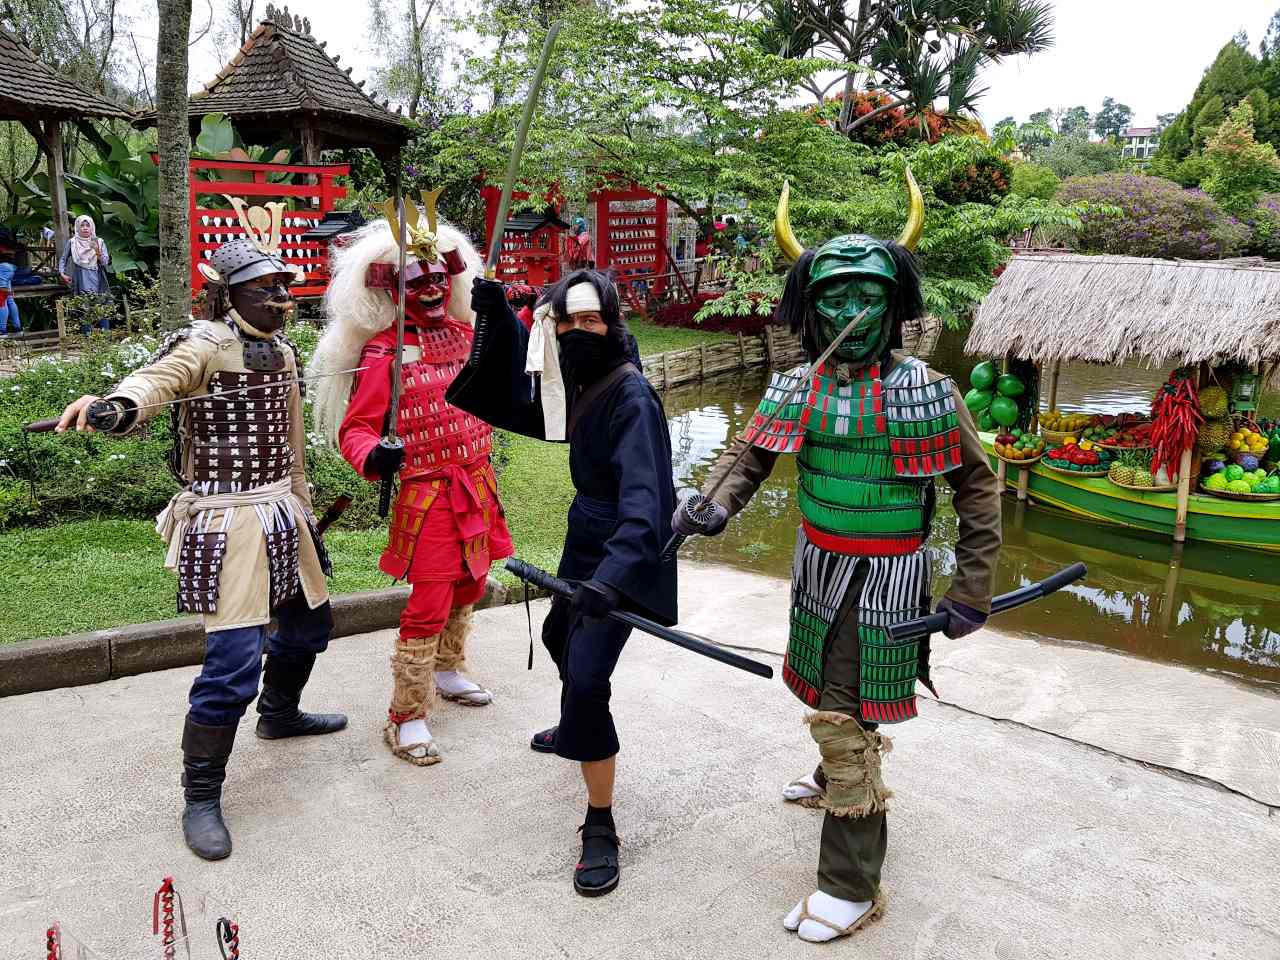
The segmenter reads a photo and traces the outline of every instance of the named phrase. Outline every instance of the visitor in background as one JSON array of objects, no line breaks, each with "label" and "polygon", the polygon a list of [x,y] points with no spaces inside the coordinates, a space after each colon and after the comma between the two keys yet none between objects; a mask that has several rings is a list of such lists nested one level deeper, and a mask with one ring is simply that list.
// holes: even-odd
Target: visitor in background
[{"label": "visitor in background", "polygon": [[21,326],[17,304],[13,296],[12,281],[16,268],[14,249],[0,245],[0,302],[0,328],[0,335],[7,335],[11,332],[20,334]]},{"label": "visitor in background", "polygon": [[[74,233],[63,252],[59,265],[59,272],[64,283],[70,286],[73,295],[94,295],[108,298],[112,296],[106,273],[110,258],[105,242],[97,236],[95,222],[87,214],[76,217]],[[106,330],[110,329],[109,314],[104,310],[98,321],[101,329]],[[81,324],[81,334],[89,334],[90,325],[87,321]]]}]

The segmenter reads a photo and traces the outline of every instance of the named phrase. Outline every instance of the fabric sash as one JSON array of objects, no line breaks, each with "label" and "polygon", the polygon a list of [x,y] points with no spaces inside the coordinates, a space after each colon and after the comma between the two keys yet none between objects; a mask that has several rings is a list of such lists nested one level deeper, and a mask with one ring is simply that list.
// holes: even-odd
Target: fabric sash
[{"label": "fabric sash", "polygon": [[292,490],[292,478],[285,477],[269,485],[239,492],[202,495],[190,490],[185,490],[175,495],[156,518],[156,531],[168,546],[165,567],[176,571],[182,542],[189,527],[203,512],[217,510],[233,510],[241,507],[286,504],[295,518],[306,515],[305,507]]}]

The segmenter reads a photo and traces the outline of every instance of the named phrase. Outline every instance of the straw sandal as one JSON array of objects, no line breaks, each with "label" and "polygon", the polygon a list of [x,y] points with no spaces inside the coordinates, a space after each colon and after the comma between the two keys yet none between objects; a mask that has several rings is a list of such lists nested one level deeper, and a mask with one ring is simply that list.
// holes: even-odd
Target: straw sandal
[{"label": "straw sandal", "polygon": [[[385,741],[390,748],[393,755],[412,764],[420,766],[427,766],[439,763],[443,759],[432,737],[425,742],[419,742],[403,745],[399,742],[399,725],[389,720],[383,731]],[[409,752],[420,747],[425,747],[427,753],[423,756],[417,756]]]},{"label": "straw sandal", "polygon": [[820,943],[831,942],[851,935],[882,915],[885,904],[883,895],[877,895],[868,909],[851,924],[847,927],[843,927],[809,911],[809,895],[804,898],[802,909],[793,932],[798,932],[804,920],[810,920],[834,932],[836,936],[823,940],[810,940],[804,936],[799,937],[807,942]]}]

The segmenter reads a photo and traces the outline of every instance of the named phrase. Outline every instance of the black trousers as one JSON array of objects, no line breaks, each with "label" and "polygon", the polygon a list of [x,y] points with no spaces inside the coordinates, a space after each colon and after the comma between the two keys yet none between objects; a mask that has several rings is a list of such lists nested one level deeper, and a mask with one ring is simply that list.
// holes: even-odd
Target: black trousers
[{"label": "black trousers", "polygon": [[556,753],[563,758],[583,762],[604,760],[616,755],[619,749],[617,733],[610,710],[611,676],[631,631],[630,627],[612,620],[584,618],[573,614],[568,600],[556,598],[543,624],[543,643],[557,666],[562,684],[561,713],[556,740]]}]

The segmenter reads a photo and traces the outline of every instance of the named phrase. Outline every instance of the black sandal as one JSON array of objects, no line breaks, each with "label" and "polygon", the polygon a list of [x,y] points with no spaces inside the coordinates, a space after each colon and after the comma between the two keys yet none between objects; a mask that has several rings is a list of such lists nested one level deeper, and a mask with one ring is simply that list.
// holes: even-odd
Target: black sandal
[{"label": "black sandal", "polygon": [[[607,894],[617,887],[620,877],[618,851],[620,842],[616,832],[611,826],[584,825],[579,828],[583,841],[583,851],[574,873],[574,887],[577,893],[586,897],[597,897]],[[603,877],[603,882],[593,883],[586,882],[590,873],[595,875],[592,879]]]},{"label": "black sandal", "polygon": [[552,754],[556,752],[556,741],[558,729],[558,725],[535,734],[532,738],[530,743],[531,749],[537,752]]}]

